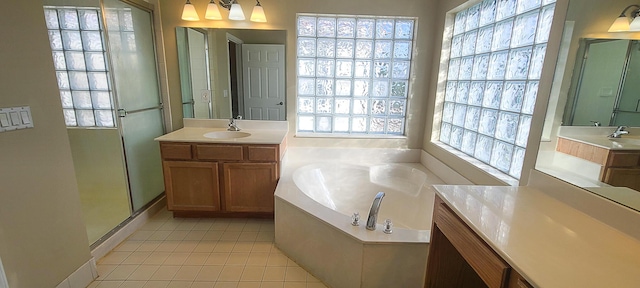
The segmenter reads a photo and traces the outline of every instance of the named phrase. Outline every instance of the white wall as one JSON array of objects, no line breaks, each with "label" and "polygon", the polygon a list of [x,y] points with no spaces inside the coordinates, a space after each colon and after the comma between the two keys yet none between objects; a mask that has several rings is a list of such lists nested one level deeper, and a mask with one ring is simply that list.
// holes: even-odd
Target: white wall
[{"label": "white wall", "polygon": [[0,107],[30,106],[35,128],[16,131],[0,133],[0,246],[0,252],[9,285],[13,288],[28,287],[54,287],[90,259],[89,245],[83,221],[71,154],[58,91],[41,1],[1,1],[0,6],[0,67]]}]

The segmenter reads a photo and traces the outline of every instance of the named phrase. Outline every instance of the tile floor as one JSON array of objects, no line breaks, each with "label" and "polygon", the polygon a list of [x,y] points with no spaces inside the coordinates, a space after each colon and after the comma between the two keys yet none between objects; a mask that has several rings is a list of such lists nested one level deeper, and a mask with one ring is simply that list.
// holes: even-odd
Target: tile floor
[{"label": "tile floor", "polygon": [[326,286],[287,257],[274,246],[274,220],[254,219],[220,219],[200,218],[196,219],[174,218],[169,211],[161,211],[111,252],[97,262],[99,277],[87,287],[92,288],[116,287],[123,288],[139,287],[144,288],[165,288],[236,287],[321,288]]}]

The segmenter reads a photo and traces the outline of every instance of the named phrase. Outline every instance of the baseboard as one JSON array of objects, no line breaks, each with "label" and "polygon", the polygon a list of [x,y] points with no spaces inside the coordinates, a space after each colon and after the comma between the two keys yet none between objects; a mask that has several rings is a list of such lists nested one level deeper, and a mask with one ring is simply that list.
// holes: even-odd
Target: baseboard
[{"label": "baseboard", "polygon": [[164,196],[160,198],[146,209],[137,215],[107,239],[91,250],[91,254],[94,258],[99,260],[116,247],[128,237],[141,227],[154,215],[166,207],[166,197]]},{"label": "baseboard", "polygon": [[98,275],[95,258],[93,256],[92,258],[75,271],[62,282],[55,287],[58,288],[84,288],[88,286],[92,281],[98,277]]}]

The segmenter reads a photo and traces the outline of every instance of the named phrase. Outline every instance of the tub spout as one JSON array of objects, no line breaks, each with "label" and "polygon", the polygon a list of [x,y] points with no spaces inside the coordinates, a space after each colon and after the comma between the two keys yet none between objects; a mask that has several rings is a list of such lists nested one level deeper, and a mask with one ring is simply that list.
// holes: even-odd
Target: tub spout
[{"label": "tub spout", "polygon": [[383,197],[385,196],[385,192],[378,192],[373,201],[369,214],[366,225],[366,229],[368,230],[372,230],[372,231],[376,229],[376,223],[379,209],[382,202]]}]

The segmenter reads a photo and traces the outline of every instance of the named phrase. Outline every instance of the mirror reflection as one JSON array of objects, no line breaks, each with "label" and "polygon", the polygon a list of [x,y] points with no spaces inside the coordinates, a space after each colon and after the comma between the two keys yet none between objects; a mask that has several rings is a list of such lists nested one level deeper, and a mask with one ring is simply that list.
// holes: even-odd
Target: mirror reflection
[{"label": "mirror reflection", "polygon": [[583,61],[576,61],[571,88],[567,102],[563,121],[563,125],[574,126],[618,126],[622,125],[633,126],[640,126],[640,96],[637,92],[640,87],[640,49],[640,42],[636,40],[620,39],[581,39],[577,58]]},{"label": "mirror reflection", "polygon": [[571,0],[569,4],[556,66],[554,79],[536,165],[536,169],[610,200],[640,211],[640,130],[640,96],[637,92],[640,85],[640,33],[608,33],[608,28],[622,9],[629,4],[621,0],[605,1],[589,0],[579,1]]},{"label": "mirror reflection", "polygon": [[185,118],[227,119],[240,117],[251,120],[286,120],[285,59],[286,30],[221,29],[182,27],[176,27],[176,34],[181,86],[183,114]]}]

